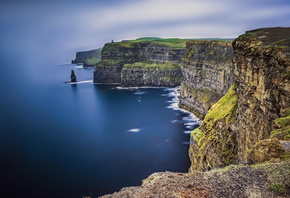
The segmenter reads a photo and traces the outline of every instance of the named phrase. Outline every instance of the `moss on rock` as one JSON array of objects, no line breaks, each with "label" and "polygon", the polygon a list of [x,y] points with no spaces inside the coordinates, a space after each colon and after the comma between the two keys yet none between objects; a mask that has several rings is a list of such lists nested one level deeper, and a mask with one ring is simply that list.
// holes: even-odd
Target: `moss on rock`
[{"label": "moss on rock", "polygon": [[235,84],[229,90],[226,95],[221,98],[209,111],[200,127],[196,129],[191,133],[192,143],[190,150],[191,159],[192,163],[191,170],[208,170],[214,168],[221,167],[233,163],[235,156],[235,150],[236,140],[235,133],[233,133],[229,126],[229,122],[230,123],[238,104],[238,98],[235,89]]}]

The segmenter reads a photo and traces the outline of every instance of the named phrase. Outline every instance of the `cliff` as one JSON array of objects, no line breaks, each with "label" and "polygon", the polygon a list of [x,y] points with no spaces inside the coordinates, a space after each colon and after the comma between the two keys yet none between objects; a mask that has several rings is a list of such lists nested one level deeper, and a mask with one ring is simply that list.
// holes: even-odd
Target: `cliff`
[{"label": "cliff", "polygon": [[194,40],[192,41],[188,41],[186,47],[186,53],[183,59],[182,70],[183,77],[181,85],[181,89],[180,105],[184,108],[190,110],[200,117],[204,117],[207,113],[210,107],[222,97],[233,83],[233,77],[234,67],[232,62],[233,52],[231,42],[227,41],[204,41]]},{"label": "cliff", "polygon": [[[208,111],[201,126],[192,132],[189,153],[192,164],[188,173],[174,173],[170,172],[154,173],[142,182],[142,186],[125,188],[113,194],[103,196],[103,198],[136,197],[243,197],[289,197],[290,189],[290,108],[290,28],[265,28],[247,32],[234,40],[232,44],[233,48],[226,43],[192,41],[188,42],[182,70],[183,78],[181,93],[184,101],[191,102],[188,98],[197,96],[204,103],[201,89],[210,92],[214,90],[220,98]],[[220,53],[221,59],[210,57],[214,45],[218,49],[215,53]],[[193,89],[193,94],[184,88]],[[229,165],[231,164],[245,164],[243,165]],[[233,60],[233,65],[229,63]]]},{"label": "cliff", "polygon": [[290,140],[290,79],[290,63],[289,59],[290,51],[290,28],[267,28],[250,31],[234,40],[233,45],[234,55],[233,60],[235,68],[235,83],[230,89],[209,111],[200,127],[192,132],[191,137],[191,145],[189,151],[192,164],[190,170],[207,170],[231,164],[258,163],[273,160],[282,159],[290,155],[285,152],[288,144],[287,140]]},{"label": "cliff", "polygon": [[181,77],[181,69],[179,65],[185,52],[185,44],[186,40],[178,39],[141,38],[133,41],[127,41],[106,43],[102,51],[101,61],[97,63],[94,73],[94,83],[101,83],[109,84],[113,83],[121,83],[122,86],[175,86],[180,85]]},{"label": "cliff", "polygon": [[74,60],[72,60],[72,64],[82,63],[84,67],[92,67],[98,62],[101,60],[101,54],[102,48],[98,48],[100,49],[96,49],[88,51],[77,52],[76,55],[76,59]]}]

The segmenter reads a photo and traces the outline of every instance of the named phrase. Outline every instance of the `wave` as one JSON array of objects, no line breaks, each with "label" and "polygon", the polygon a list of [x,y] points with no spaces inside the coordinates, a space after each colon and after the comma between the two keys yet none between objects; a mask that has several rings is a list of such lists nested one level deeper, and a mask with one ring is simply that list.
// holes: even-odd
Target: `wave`
[{"label": "wave", "polygon": [[83,81],[73,82],[69,82],[66,84],[80,84],[89,83],[93,83],[93,80],[87,80]]},{"label": "wave", "polygon": [[140,132],[141,129],[139,128],[135,128],[127,130],[127,132],[135,133]]},{"label": "wave", "polygon": [[184,109],[179,107],[179,103],[180,99],[179,100],[180,95],[179,91],[180,87],[176,87],[174,88],[168,88],[164,89],[164,91],[168,91],[170,92],[166,94],[162,94],[162,96],[170,97],[173,98],[169,101],[167,102],[172,103],[165,108],[173,109],[173,110],[182,112],[188,114],[188,116],[182,118],[185,123],[184,125],[188,126],[185,128],[189,128],[189,126],[192,128],[194,128],[194,126],[199,125],[202,123],[202,120],[197,117],[197,116],[190,112]]},{"label": "wave", "polygon": [[136,91],[138,92],[133,93],[137,95],[142,95],[146,93],[147,92]]},{"label": "wave", "polygon": [[81,66],[74,66],[74,68],[83,68],[82,64]]}]

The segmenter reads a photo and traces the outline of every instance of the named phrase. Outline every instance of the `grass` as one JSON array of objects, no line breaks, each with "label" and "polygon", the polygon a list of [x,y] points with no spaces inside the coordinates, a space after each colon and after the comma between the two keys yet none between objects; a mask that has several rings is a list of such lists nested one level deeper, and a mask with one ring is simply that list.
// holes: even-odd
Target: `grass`
[{"label": "grass", "polygon": [[106,59],[105,61],[103,60],[100,61],[95,64],[95,66],[99,67],[108,66],[113,66],[118,65],[121,61],[120,60],[112,59]]},{"label": "grass", "polygon": [[284,192],[285,192],[285,188],[283,184],[279,182],[275,182],[271,184],[271,189],[276,192],[280,194]]},{"label": "grass", "polygon": [[198,128],[194,129],[191,133],[191,136],[194,140],[198,142],[201,138],[203,134],[202,135],[202,131]]},{"label": "grass", "polygon": [[290,186],[290,176],[289,178],[290,172],[290,165],[289,161],[285,161],[280,163],[266,164],[260,166],[266,173],[268,181],[271,183],[271,189],[278,193],[284,193],[286,188],[289,188]]},{"label": "grass", "polygon": [[202,39],[187,39],[171,38],[167,38],[149,37],[142,37],[144,38],[139,38],[135,40],[126,40],[119,42],[110,43],[111,46],[113,47],[119,45],[119,46],[127,48],[134,47],[134,44],[138,43],[147,42],[165,45],[173,48],[177,48],[184,49],[186,46],[186,42],[192,40],[200,40],[217,41],[228,42],[232,42],[233,39],[218,39],[214,38]]},{"label": "grass", "polygon": [[181,69],[181,67],[180,66],[169,62],[161,64],[154,63],[148,62],[150,63],[144,62],[134,62],[136,63],[129,64],[125,64],[124,67],[125,68],[141,67],[142,68],[152,68],[165,69],[169,69],[173,70],[177,69]]},{"label": "grass", "polygon": [[208,120],[216,121],[225,118],[228,123],[231,120],[232,116],[236,109],[238,104],[238,98],[237,94],[235,90],[235,85],[233,85],[223,97],[215,104],[212,107],[209,111],[205,118],[205,121],[210,121]]},{"label": "grass", "polygon": [[287,115],[289,116],[279,118],[275,120],[275,124],[279,127],[285,127],[290,126],[290,115]]},{"label": "grass", "polygon": [[94,65],[101,60],[101,58],[95,57],[94,58],[88,59],[86,60],[86,64],[90,65]]},{"label": "grass", "polygon": [[285,38],[287,39],[284,39],[271,43],[265,47],[269,48],[282,49],[283,49],[288,47],[290,43],[290,38]]},{"label": "grass", "polygon": [[271,132],[271,138],[275,137],[281,140],[290,140],[290,109],[286,109],[281,113],[285,116],[279,118],[275,120],[274,121],[275,125],[280,129],[276,129]]},{"label": "grass", "polygon": [[230,165],[223,168],[212,170],[213,171],[223,172],[224,171],[228,171],[232,169],[237,169],[248,166],[256,170],[262,171],[266,174],[267,180],[269,183],[272,190],[277,193],[280,194],[286,193],[286,189],[289,189],[290,185],[290,176],[289,178],[290,172],[290,161],[288,160],[289,161],[284,161],[277,163],[262,163],[251,165]]},{"label": "grass", "polygon": [[223,97],[216,103],[212,106],[205,118],[201,126],[197,129],[191,132],[191,136],[197,143],[199,149],[195,151],[195,156],[193,160],[192,167],[203,170],[214,168],[215,166],[226,165],[232,164],[236,156],[234,152],[234,147],[235,141],[231,138],[235,136],[230,133],[226,127],[220,128],[219,124],[225,125],[230,122],[237,108],[238,102],[238,98],[237,94],[235,90],[235,85],[233,85]]}]

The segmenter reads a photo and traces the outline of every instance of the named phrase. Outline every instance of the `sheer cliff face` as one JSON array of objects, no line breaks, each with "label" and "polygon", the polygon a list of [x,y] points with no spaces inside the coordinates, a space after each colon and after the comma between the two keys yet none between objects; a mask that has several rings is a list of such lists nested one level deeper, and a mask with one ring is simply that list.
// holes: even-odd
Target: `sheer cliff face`
[{"label": "sheer cliff face", "polygon": [[180,67],[174,68],[161,69],[157,67],[145,68],[138,66],[134,67],[125,67],[122,69],[121,76],[121,85],[124,86],[179,86],[181,82],[181,71]]},{"label": "sheer cliff face", "polygon": [[[102,52],[102,59],[96,66],[94,73],[94,83],[121,83],[125,86],[169,86],[167,85],[175,86],[180,85],[181,77],[181,70],[179,66],[173,70],[167,71],[166,67],[162,67],[162,69],[155,69],[151,66],[148,68],[144,67],[144,63],[149,65],[156,64],[166,64],[168,63],[177,65],[180,64],[181,60],[185,53],[185,49],[174,48],[166,45],[159,44],[148,42],[140,42],[136,43],[132,42],[120,42],[116,43],[106,43]],[[142,67],[130,67],[123,69],[124,64],[133,64],[138,63],[142,64]],[[158,76],[163,79],[160,80]],[[170,80],[171,78],[174,82]]]},{"label": "sheer cliff face", "polygon": [[183,78],[181,85],[181,99],[180,103],[183,107],[193,111],[202,117],[207,113],[209,108],[222,97],[233,83],[233,75],[234,67],[232,63],[233,50],[230,42],[214,41],[188,41],[186,48],[186,53],[183,62],[182,70]]},{"label": "sheer cliff face", "polygon": [[266,28],[247,32],[246,34],[242,35],[233,42],[234,56],[233,60],[235,68],[235,84],[223,98],[209,110],[202,125],[191,133],[190,157],[192,162],[191,170],[199,169],[204,170],[223,166],[234,163],[257,163],[280,157],[283,152],[282,146],[277,138],[285,140],[290,139],[290,83],[290,63],[289,59],[290,51],[290,28]]},{"label": "sheer cliff face", "polygon": [[289,82],[290,62],[290,47],[290,28],[269,28],[250,31],[236,39],[233,44],[234,50],[234,61],[237,80],[237,94],[239,98],[239,104],[236,113],[236,120],[233,129],[238,132],[237,138],[239,143],[238,154],[240,162],[254,161],[257,159],[249,159],[253,157],[248,155],[248,151],[253,148],[256,143],[262,140],[270,137],[272,131],[277,128],[274,121],[276,119],[283,116],[290,106],[290,86]]}]

